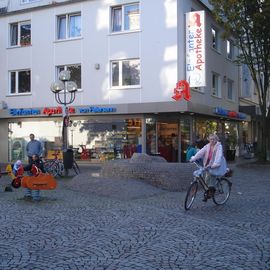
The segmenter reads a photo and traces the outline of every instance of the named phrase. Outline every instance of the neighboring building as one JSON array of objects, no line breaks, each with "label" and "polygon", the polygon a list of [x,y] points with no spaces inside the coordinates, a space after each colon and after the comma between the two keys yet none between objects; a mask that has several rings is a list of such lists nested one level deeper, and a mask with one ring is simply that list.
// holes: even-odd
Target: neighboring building
[{"label": "neighboring building", "polygon": [[[250,121],[246,114],[238,113],[240,81],[239,69],[233,62],[238,50],[233,45],[233,39],[225,40],[221,39],[222,29],[215,22],[206,6],[197,0],[141,0],[135,1],[121,0],[56,1],[12,0],[1,1],[0,28],[0,99],[2,106],[0,113],[0,162],[25,158],[25,145],[31,132],[43,141],[46,155],[52,150],[61,148],[62,126],[62,110],[56,102],[50,88],[51,83],[57,80],[60,71],[67,69],[71,71],[71,79],[77,83],[79,89],[74,102],[69,107],[70,114],[69,143],[75,148],[80,148],[75,157],[82,159],[101,160],[116,158],[128,158],[135,150],[164,156],[167,160],[172,162],[185,161],[185,151],[191,142],[200,139],[205,140],[210,132],[217,132],[226,147],[235,147],[237,143],[241,143],[239,132],[242,121]],[[178,81],[186,79],[186,68],[189,82],[194,86],[206,84],[205,86],[192,88],[190,101],[183,99],[176,101],[171,97],[180,90],[174,90]],[[196,21],[185,21],[185,14],[190,12],[205,10],[205,23],[196,19],[199,12],[190,18]],[[194,23],[200,26],[194,34],[186,35],[185,25],[189,23],[191,30]],[[192,73],[192,59],[194,54],[199,65],[197,74]],[[193,50],[185,57],[189,47]]]}]

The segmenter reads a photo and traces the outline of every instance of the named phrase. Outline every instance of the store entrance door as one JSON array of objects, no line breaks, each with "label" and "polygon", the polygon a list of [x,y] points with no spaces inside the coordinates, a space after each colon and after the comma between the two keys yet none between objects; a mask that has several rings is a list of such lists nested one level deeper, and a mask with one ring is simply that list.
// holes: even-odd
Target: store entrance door
[{"label": "store entrance door", "polygon": [[157,121],[157,139],[158,137],[157,143],[158,153],[163,157],[169,162],[178,162],[178,154],[179,142],[179,138],[178,134],[179,126],[178,122],[161,121]]}]

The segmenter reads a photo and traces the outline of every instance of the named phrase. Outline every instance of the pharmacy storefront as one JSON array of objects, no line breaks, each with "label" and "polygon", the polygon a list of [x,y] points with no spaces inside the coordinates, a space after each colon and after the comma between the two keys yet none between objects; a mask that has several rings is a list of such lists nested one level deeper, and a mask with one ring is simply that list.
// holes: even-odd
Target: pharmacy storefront
[{"label": "pharmacy storefront", "polygon": [[[69,107],[68,136],[69,145],[74,151],[74,155],[77,160],[85,160],[93,162],[101,162],[106,160],[130,158],[136,152],[162,156],[169,162],[186,162],[186,150],[191,143],[201,139],[202,143],[207,143],[207,136],[211,133],[217,133],[226,149],[236,149],[239,139],[239,128],[245,115],[219,108],[213,108],[212,116],[196,113],[185,112],[135,113],[123,113],[122,105],[109,107],[103,106]],[[14,161],[18,159],[27,160],[26,147],[29,140],[29,134],[33,133],[43,146],[43,157],[48,158],[54,158],[56,153],[61,159],[62,141],[62,128],[63,120],[61,107],[48,107],[44,108],[18,109],[10,109],[1,114],[1,136],[6,138],[6,143],[0,148],[7,147],[6,152],[2,152],[2,156],[8,157],[0,162]]]}]

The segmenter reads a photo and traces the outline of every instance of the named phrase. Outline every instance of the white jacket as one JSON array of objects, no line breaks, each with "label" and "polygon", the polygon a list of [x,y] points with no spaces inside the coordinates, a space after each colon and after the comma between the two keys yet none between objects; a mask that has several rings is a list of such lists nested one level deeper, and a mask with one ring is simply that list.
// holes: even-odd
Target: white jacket
[{"label": "white jacket", "polygon": [[196,155],[191,158],[191,162],[192,161],[200,159],[203,159],[203,166],[207,165],[211,167],[210,172],[213,175],[225,175],[227,166],[226,161],[223,155],[223,150],[222,146],[220,142],[217,142],[214,147],[211,160],[210,161],[208,165],[207,163],[208,159],[210,150],[210,143],[209,143],[196,153]]}]

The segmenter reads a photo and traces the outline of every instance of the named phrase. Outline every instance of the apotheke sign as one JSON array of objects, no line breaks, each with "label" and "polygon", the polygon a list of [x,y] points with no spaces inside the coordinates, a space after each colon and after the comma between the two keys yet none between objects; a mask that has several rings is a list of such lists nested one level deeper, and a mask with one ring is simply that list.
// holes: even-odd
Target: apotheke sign
[{"label": "apotheke sign", "polygon": [[204,11],[196,11],[192,12],[186,13],[186,79],[189,83],[191,87],[201,87],[206,86],[205,71],[205,15]]},{"label": "apotheke sign", "polygon": [[[63,111],[62,107],[46,107],[43,109],[36,109],[30,108],[26,109],[22,108],[18,109],[11,109],[9,110],[9,114],[13,116],[29,116],[34,115],[32,116],[39,115],[44,115],[48,116],[55,115],[62,115]],[[106,107],[90,106],[88,107],[84,107],[78,108],[72,107],[68,107],[69,114],[88,114],[107,113],[112,113],[117,111],[117,109],[113,107]]]}]

